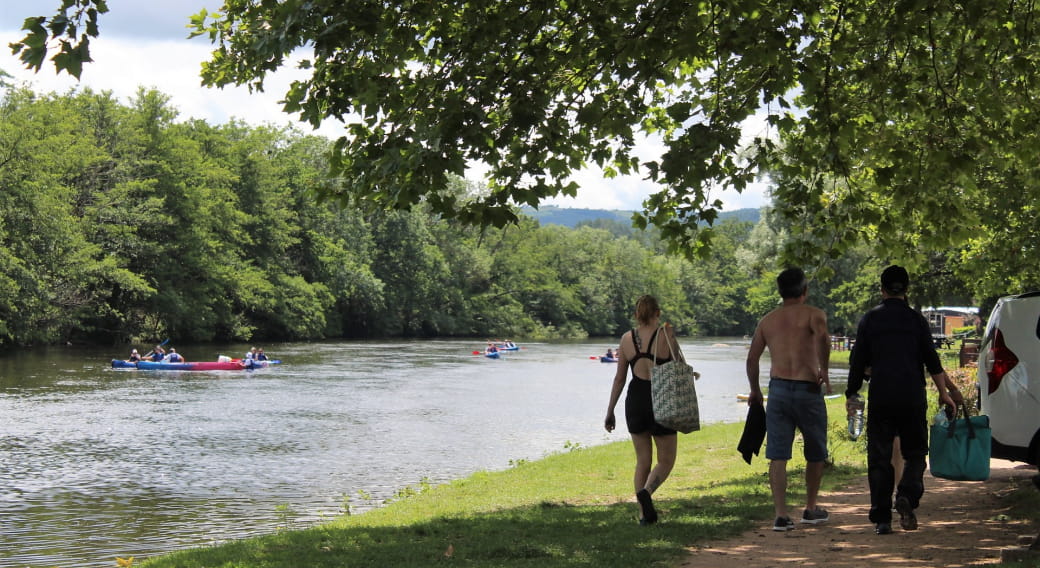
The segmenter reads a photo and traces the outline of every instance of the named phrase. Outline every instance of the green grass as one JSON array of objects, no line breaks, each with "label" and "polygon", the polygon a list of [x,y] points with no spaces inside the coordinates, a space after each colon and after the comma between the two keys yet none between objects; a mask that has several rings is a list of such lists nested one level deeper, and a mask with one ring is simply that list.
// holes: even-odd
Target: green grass
[{"label": "green grass", "polygon": [[[484,472],[433,488],[423,483],[401,493],[407,495],[382,508],[357,515],[346,515],[330,522],[303,530],[285,530],[257,538],[170,554],[144,563],[147,567],[194,566],[220,567],[359,566],[427,566],[440,562],[461,566],[578,566],[617,567],[670,565],[692,545],[740,534],[755,524],[772,522],[772,510],[764,457],[756,457],[749,467],[735,450],[743,425],[721,423],[689,435],[680,435],[679,457],[672,475],[654,496],[662,520],[655,526],[639,527],[632,485],[634,456],[630,441],[586,448],[573,446],[539,461],[523,461],[506,471]],[[833,461],[824,478],[824,489],[833,489],[864,473],[862,444],[839,440],[831,445]],[[797,457],[789,463],[791,507],[804,504],[803,462]],[[842,400],[831,400],[830,405],[832,440],[845,428]]]},{"label": "green grass", "polygon": [[[755,457],[751,466],[744,463],[735,449],[742,430],[742,424],[720,424],[689,435],[679,435],[679,457],[673,474],[654,496],[662,520],[651,527],[639,527],[632,485],[634,457],[630,441],[586,448],[574,445],[539,461],[521,461],[506,471],[480,472],[461,480],[433,487],[421,482],[398,493],[402,496],[387,506],[361,514],[345,516],[305,530],[282,530],[267,536],[165,555],[143,563],[148,567],[354,567],[371,566],[426,567],[433,565],[527,567],[615,567],[675,565],[690,546],[738,535],[753,526],[773,521],[764,457]],[[846,439],[843,399],[829,401],[831,461],[824,476],[823,491],[834,490],[865,474],[865,440],[853,442]],[[1007,495],[1013,516],[1040,520],[1040,493],[1025,483]],[[803,464],[798,447],[789,466],[789,506],[796,509],[804,503]]]}]

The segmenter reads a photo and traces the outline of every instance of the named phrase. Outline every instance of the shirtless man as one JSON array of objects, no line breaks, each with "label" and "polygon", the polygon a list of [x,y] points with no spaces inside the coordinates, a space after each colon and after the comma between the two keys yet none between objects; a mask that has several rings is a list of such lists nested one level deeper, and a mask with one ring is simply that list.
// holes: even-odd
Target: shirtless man
[{"label": "shirtless man", "polygon": [[767,436],[766,458],[770,461],[769,476],[776,516],[773,531],[787,531],[795,527],[787,511],[787,462],[791,459],[795,428],[801,431],[804,441],[804,455],[807,463],[805,475],[807,503],[801,519],[801,523],[816,524],[828,521],[829,512],[817,506],[817,497],[827,453],[827,413],[822,391],[831,392],[828,374],[830,344],[826,316],[822,310],[805,304],[807,293],[807,282],[804,272],[798,268],[789,268],[777,277],[778,290],[782,298],[782,306],[770,312],[759,323],[752,340],[746,362],[746,370],[750,386],[749,405],[763,405],[763,397],[759,382],[759,363],[764,350],[768,348],[771,361],[769,389],[769,403],[766,408]]}]

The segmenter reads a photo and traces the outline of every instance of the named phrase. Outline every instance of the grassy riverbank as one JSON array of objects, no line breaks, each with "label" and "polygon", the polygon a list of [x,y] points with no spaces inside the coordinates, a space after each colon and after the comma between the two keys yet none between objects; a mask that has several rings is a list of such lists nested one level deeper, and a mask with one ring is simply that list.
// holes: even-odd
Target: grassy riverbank
[{"label": "grassy riverbank", "polygon": [[[639,527],[631,482],[634,458],[628,441],[588,448],[570,447],[539,461],[523,461],[506,471],[482,472],[438,487],[418,486],[401,491],[401,497],[382,508],[357,515],[345,515],[320,526],[292,531],[291,513],[286,512],[286,529],[266,536],[162,556],[143,563],[146,567],[315,567],[371,566],[426,567],[443,563],[460,566],[559,567],[585,566],[622,567],[674,564],[691,546],[737,535],[753,526],[772,523],[772,510],[764,457],[755,457],[751,466],[744,463],[735,450],[743,425],[722,423],[680,438],[680,451],[675,471],[655,496],[662,522],[651,527]],[[829,400],[831,464],[824,477],[823,491],[833,490],[865,474],[864,440],[850,442],[845,434],[843,399]],[[1040,520],[1040,495],[1031,487],[1022,487],[1005,496],[1012,517]],[[791,514],[804,503],[803,466],[798,446],[789,468]]]},{"label": "grassy riverbank", "polygon": [[[144,563],[149,567],[217,566],[230,567],[366,566],[425,567],[440,561],[469,566],[631,566],[673,562],[691,545],[738,534],[756,524],[769,524],[773,519],[764,458],[757,456],[749,467],[735,450],[743,425],[722,423],[680,438],[680,452],[674,473],[655,496],[662,522],[650,527],[639,527],[631,484],[634,457],[629,441],[588,448],[569,448],[541,460],[521,463],[505,471],[478,473],[464,479],[434,487],[418,487],[385,507],[358,515],[347,515],[316,527],[299,530],[284,530],[262,537],[167,555]],[[844,438],[843,400],[830,400],[833,463],[824,478],[826,491],[865,473],[863,447]],[[797,447],[790,466],[792,507],[804,505],[803,466]]]}]

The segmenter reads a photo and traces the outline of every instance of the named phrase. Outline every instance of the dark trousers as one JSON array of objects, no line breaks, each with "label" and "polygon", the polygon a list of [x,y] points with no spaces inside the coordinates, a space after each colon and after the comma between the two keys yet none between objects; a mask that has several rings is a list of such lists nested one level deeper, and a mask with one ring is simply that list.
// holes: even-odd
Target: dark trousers
[{"label": "dark trousers", "polygon": [[[928,450],[927,404],[896,405],[876,404],[872,400],[867,413],[867,446],[868,478],[871,495],[870,521],[874,523],[890,523],[892,519],[892,493],[895,488],[897,498],[906,496],[912,508],[917,508],[924,492],[923,475],[926,468],[926,458]],[[897,488],[892,462],[894,436],[899,436],[902,456],[905,461],[903,473]]]}]

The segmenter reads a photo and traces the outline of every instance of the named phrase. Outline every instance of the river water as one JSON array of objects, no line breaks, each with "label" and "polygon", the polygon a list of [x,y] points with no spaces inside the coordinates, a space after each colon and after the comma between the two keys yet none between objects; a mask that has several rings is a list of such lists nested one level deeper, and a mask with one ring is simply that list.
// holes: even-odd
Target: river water
[{"label": "river water", "polygon": [[[512,461],[537,459],[574,445],[587,446],[628,439],[623,424],[623,400],[617,408],[620,429],[608,435],[602,423],[615,366],[592,359],[612,345],[606,341],[529,343],[495,361],[472,353],[480,342],[454,341],[287,343],[265,346],[269,355],[283,363],[258,371],[214,372],[164,372],[111,369],[112,354],[69,347],[36,350],[0,357],[0,566],[112,566],[116,557],[138,557],[273,532],[290,518],[297,527],[341,514],[347,505],[355,513],[377,506],[399,490],[423,482],[440,483],[479,471],[509,468]],[[734,395],[747,390],[744,372],[745,341],[738,339],[683,340],[683,350],[703,377],[698,383],[702,423],[742,420],[747,408]],[[179,347],[188,360],[215,360],[218,354],[241,355],[247,345]]]}]

